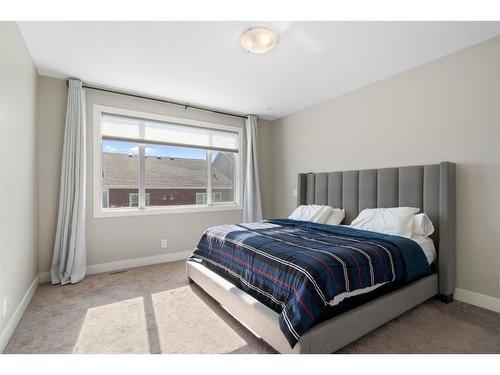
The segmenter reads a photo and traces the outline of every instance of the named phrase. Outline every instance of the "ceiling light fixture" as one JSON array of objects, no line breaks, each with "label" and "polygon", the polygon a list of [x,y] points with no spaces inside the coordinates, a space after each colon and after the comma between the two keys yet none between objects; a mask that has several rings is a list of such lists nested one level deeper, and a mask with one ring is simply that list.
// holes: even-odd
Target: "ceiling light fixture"
[{"label": "ceiling light fixture", "polygon": [[258,54],[262,54],[271,50],[278,42],[277,35],[273,31],[268,28],[264,27],[250,27],[244,31],[240,38],[241,44],[243,48],[250,52]]}]

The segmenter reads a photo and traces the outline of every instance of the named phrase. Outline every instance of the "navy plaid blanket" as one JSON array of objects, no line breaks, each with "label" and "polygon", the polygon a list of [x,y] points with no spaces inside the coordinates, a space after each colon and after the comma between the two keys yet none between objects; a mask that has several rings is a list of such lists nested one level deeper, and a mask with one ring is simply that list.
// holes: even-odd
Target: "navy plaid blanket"
[{"label": "navy plaid blanket", "polygon": [[371,291],[384,284],[394,282],[409,282],[430,273],[430,267],[420,246],[407,238],[354,229],[349,227],[324,225],[307,222],[279,219],[264,222],[217,226],[206,231],[188,261],[200,262],[280,314],[280,328],[293,348],[301,335],[314,325],[316,319],[330,306],[336,305],[346,298]]}]

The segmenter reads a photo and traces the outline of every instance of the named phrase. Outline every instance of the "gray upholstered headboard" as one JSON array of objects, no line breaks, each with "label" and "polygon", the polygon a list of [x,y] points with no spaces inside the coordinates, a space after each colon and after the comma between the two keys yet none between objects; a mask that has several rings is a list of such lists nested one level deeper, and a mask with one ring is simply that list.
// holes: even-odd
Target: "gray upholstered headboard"
[{"label": "gray upholstered headboard", "polygon": [[432,236],[438,253],[439,291],[441,295],[452,296],[455,286],[455,163],[443,162],[439,164],[430,165],[323,173],[299,173],[298,178],[298,204],[324,204],[345,209],[346,217],[343,224],[349,224],[364,208],[410,206],[419,208],[430,217],[436,230]]}]

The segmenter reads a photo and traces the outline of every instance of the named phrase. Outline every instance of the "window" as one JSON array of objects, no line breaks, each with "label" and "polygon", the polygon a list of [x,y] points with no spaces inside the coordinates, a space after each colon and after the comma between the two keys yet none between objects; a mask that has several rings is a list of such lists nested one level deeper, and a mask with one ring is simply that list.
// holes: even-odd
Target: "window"
[{"label": "window", "polygon": [[[196,204],[206,204],[207,202],[207,194],[205,193],[196,193]],[[222,202],[222,192],[213,192],[212,195],[212,201],[216,203],[218,202]]]},{"label": "window", "polygon": [[241,186],[240,182],[241,164],[240,152],[241,146],[241,129],[214,124],[138,112],[95,105],[94,109],[95,137],[94,169],[95,187],[94,198],[94,209],[96,216],[130,215],[148,213],[187,212],[205,210],[240,209]]},{"label": "window", "polygon": [[[139,207],[139,194],[137,193],[129,193],[129,207]],[[149,193],[146,193],[145,199],[146,197],[146,202],[145,204],[146,206],[150,206],[150,197]]]}]

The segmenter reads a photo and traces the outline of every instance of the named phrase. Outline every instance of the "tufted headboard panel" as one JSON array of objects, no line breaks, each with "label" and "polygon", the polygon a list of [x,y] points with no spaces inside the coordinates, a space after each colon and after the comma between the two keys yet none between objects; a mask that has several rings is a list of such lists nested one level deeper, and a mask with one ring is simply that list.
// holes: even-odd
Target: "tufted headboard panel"
[{"label": "tufted headboard panel", "polygon": [[448,296],[454,293],[455,284],[455,164],[450,162],[442,162],[439,164],[390,168],[318,173],[299,173],[298,178],[298,204],[323,204],[345,209],[346,215],[343,224],[349,224],[363,209],[370,208],[408,206],[421,208],[421,212],[426,213],[433,222],[435,229],[432,238],[438,251],[439,293]]}]

